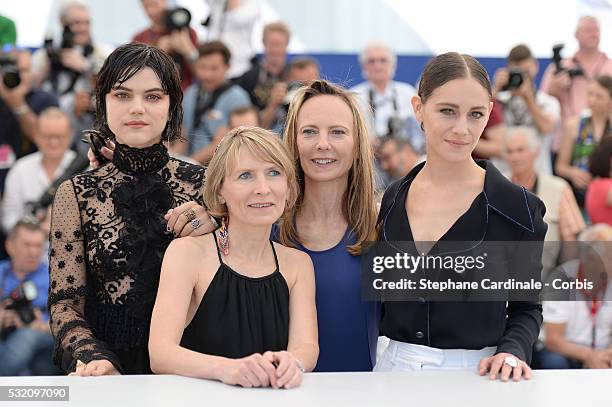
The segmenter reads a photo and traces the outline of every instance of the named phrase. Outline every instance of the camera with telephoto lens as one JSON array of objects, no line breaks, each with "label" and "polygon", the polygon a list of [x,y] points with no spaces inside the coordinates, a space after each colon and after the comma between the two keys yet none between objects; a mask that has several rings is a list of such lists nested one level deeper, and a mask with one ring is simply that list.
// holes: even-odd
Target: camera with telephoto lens
[{"label": "camera with telephoto lens", "polygon": [[509,70],[509,78],[507,83],[502,87],[502,91],[515,90],[519,88],[523,84],[524,80],[524,70],[513,68]]},{"label": "camera with telephoto lens", "polygon": [[165,25],[168,31],[178,31],[190,26],[191,18],[191,14],[188,9],[182,7],[178,7],[166,11],[165,20]]},{"label": "camera with telephoto lens", "polygon": [[13,290],[2,302],[6,301],[8,298],[8,304],[4,309],[15,311],[23,323],[23,324],[27,325],[33,322],[35,318],[34,309],[32,302],[35,300],[38,295],[38,291],[35,284],[30,281],[25,281]]},{"label": "camera with telephoto lens", "polygon": [[21,79],[18,67],[15,59],[10,57],[6,55],[0,55],[0,73],[2,76],[3,84],[6,88],[11,89],[17,87],[21,83]]},{"label": "camera with telephoto lens", "polygon": [[64,25],[62,35],[60,46],[61,49],[70,49],[74,47],[74,34],[68,25]]},{"label": "camera with telephoto lens", "polygon": [[48,56],[51,74],[51,76],[55,76],[59,72],[66,69],[61,62],[60,55],[60,51],[66,49],[72,49],[74,46],[74,34],[68,25],[64,25],[59,49],[56,48],[53,43],[53,38],[49,37],[45,38],[44,43],[44,47]]},{"label": "camera with telephoto lens", "polygon": [[553,58],[552,58],[556,68],[555,74],[558,74],[562,72],[567,72],[571,80],[572,78],[579,76],[584,76],[584,70],[579,66],[572,68],[567,69],[562,66],[562,62],[561,51],[565,44],[558,44],[553,47]]}]

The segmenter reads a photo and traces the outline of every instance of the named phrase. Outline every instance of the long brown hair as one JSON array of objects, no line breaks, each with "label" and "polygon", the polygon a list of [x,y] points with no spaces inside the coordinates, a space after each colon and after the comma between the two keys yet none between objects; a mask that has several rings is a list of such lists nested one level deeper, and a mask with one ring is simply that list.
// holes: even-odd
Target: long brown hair
[{"label": "long brown hair", "polygon": [[344,194],[342,202],[342,213],[356,237],[356,243],[347,248],[350,254],[358,256],[361,252],[361,247],[364,242],[376,240],[375,226],[376,222],[373,159],[373,154],[370,143],[368,127],[356,96],[342,88],[324,80],[316,80],[309,85],[299,89],[293,98],[288,112],[284,135],[284,141],[287,148],[296,165],[296,172],[299,184],[299,193],[296,203],[291,209],[291,215],[283,218],[280,229],[280,240],[284,245],[295,246],[300,240],[294,221],[296,215],[299,211],[303,202],[305,185],[304,176],[300,161],[297,143],[298,129],[297,121],[299,112],[306,101],[316,96],[327,95],[338,97],[348,105],[352,112],[355,143],[355,157],[351,168],[348,174],[348,187]]}]

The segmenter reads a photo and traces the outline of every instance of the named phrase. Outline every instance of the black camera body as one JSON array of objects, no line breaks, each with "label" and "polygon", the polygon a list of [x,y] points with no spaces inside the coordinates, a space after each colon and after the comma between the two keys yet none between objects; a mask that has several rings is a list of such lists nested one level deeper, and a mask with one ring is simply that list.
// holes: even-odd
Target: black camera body
[{"label": "black camera body", "polygon": [[38,295],[38,291],[34,283],[30,281],[25,281],[11,292],[8,297],[9,303],[6,307],[7,310],[14,310],[18,315],[22,322],[27,325],[34,321],[35,318],[34,309],[32,302]]},{"label": "black camera body", "polygon": [[524,81],[524,71],[520,69],[516,68],[509,69],[509,78],[507,83],[502,87],[502,91],[510,91],[518,89],[522,85]]},{"label": "black camera body", "polygon": [[21,79],[17,63],[15,59],[5,55],[0,55],[0,72],[2,76],[3,83],[6,88],[11,89],[16,88],[21,83]]},{"label": "black camera body", "polygon": [[[50,69],[49,79],[51,83],[53,90],[61,96],[73,90],[77,80],[82,74],[82,73],[64,66],[61,61],[60,54],[62,50],[72,49],[75,45],[74,40],[75,35],[74,34],[68,25],[64,25],[59,49],[54,46],[52,38],[45,38],[44,45],[49,61]],[[70,83],[66,89],[59,89],[58,79],[60,72],[66,72],[70,74]],[[83,46],[83,56],[87,57],[93,53],[94,49],[91,43]]]},{"label": "black camera body", "polygon": [[74,33],[73,33],[68,25],[64,25],[62,35],[60,46],[61,49],[70,49],[74,47]]},{"label": "black camera body", "polygon": [[49,38],[45,39],[44,44],[45,49],[47,53],[50,63],[50,68],[52,73],[55,73],[65,69],[60,61],[59,52],[62,49],[69,49],[73,48],[74,44],[74,34],[68,25],[64,25],[60,45],[60,50],[56,49],[53,44],[53,39]]},{"label": "black camera body", "polygon": [[572,68],[566,69],[568,68],[563,67],[561,61],[562,61],[561,52],[565,44],[557,44],[552,47],[553,54],[552,58],[556,69],[555,74],[563,72],[567,72],[571,80],[572,78],[579,76],[584,76],[585,74],[584,70],[579,66]]},{"label": "black camera body", "polygon": [[192,16],[188,9],[181,7],[177,7],[166,11],[165,20],[165,25],[168,31],[178,31],[190,26]]}]

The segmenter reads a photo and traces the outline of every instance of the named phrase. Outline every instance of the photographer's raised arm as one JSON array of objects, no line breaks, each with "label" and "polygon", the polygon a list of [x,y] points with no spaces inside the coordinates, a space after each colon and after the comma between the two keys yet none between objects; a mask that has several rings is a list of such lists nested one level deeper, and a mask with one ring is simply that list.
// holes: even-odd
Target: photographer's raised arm
[{"label": "photographer's raised arm", "polygon": [[15,88],[9,90],[0,80],[0,96],[8,107],[13,113],[19,124],[22,133],[28,140],[32,141],[36,130],[37,120],[37,116],[30,108],[26,101],[25,97],[29,90],[27,84],[23,82]]},{"label": "photographer's raised arm", "polygon": [[524,100],[536,126],[540,134],[545,134],[550,133],[554,128],[557,123],[558,118],[560,114],[560,109],[556,103],[556,115],[551,111],[547,111],[541,106],[537,102],[535,89],[532,81],[528,76],[517,90],[517,92]]},{"label": "photographer's raised arm", "polygon": [[269,99],[268,103],[261,113],[261,127],[264,128],[269,129],[272,125],[274,121],[277,111],[282,104],[285,97],[287,93],[287,84],[283,82],[279,82],[275,84],[271,90]]},{"label": "photographer's raised arm", "polygon": [[555,73],[556,68],[554,64],[550,64],[545,71],[541,82],[540,89],[543,92],[560,99],[567,95],[571,84],[571,80],[567,72]]},{"label": "photographer's raised arm", "polygon": [[74,372],[77,360],[87,363],[93,360],[105,359],[111,362],[120,372],[121,368],[117,357],[106,344],[95,337],[84,315],[87,287],[87,280],[85,262],[85,252],[83,232],[78,204],[72,181],[67,179],[57,190],[53,206],[50,239],[50,289],[48,302],[51,330],[55,339],[54,362],[68,372]]}]

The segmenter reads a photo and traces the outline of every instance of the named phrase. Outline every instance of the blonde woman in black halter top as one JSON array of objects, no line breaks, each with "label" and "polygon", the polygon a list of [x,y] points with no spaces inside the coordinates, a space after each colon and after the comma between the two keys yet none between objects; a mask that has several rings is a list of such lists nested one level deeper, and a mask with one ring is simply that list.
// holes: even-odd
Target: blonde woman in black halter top
[{"label": "blonde woman in black halter top", "polygon": [[149,345],[152,369],[155,373],[174,374],[217,380],[230,384],[251,387],[292,388],[300,385],[303,371],[310,371],[315,367],[318,355],[318,344],[313,265],[307,254],[272,242],[269,238],[272,225],[294,205],[297,195],[297,186],[294,165],[276,134],[254,127],[240,127],[227,134],[221,142],[207,170],[203,199],[212,215],[223,219],[221,230],[199,237],[188,237],[172,242],[164,258],[158,294],[153,313]]}]

